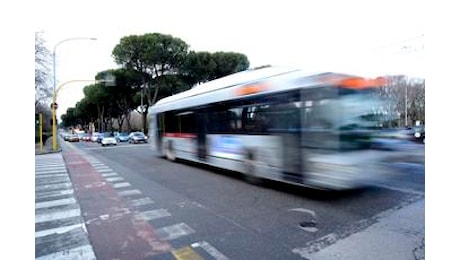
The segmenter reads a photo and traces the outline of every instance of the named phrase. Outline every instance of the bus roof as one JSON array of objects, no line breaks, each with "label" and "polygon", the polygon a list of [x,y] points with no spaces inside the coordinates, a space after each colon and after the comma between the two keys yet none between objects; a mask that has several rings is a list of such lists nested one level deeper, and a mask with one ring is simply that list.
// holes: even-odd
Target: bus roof
[{"label": "bus roof", "polygon": [[[259,69],[251,69],[232,74],[221,78],[210,81],[183,92],[162,99],[149,108],[149,112],[157,113],[172,110],[174,110],[203,105],[210,103],[234,99],[240,95],[235,90],[242,86],[258,83],[270,80],[295,80],[301,78],[306,80],[315,85],[321,84],[324,80],[333,79],[341,79],[355,77],[351,75],[332,73],[307,73],[299,69],[280,67],[268,67]],[[282,88],[278,87],[273,89],[269,92],[283,91],[289,89],[286,85]],[[249,90],[248,94],[252,94]]]}]

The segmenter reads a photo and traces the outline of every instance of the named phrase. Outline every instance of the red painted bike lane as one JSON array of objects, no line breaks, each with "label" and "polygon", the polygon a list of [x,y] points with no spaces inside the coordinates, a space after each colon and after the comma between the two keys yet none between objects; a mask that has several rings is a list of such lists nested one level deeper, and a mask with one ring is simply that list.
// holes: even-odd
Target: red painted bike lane
[{"label": "red painted bike lane", "polygon": [[74,187],[75,193],[81,208],[82,215],[85,220],[86,225],[97,259],[143,259],[160,254],[171,252],[173,249],[170,244],[160,239],[156,234],[152,226],[144,220],[135,218],[135,210],[121,198],[111,184],[105,181],[104,177],[91,166],[81,155],[74,151],[64,151],[62,154],[67,166],[68,171]]}]

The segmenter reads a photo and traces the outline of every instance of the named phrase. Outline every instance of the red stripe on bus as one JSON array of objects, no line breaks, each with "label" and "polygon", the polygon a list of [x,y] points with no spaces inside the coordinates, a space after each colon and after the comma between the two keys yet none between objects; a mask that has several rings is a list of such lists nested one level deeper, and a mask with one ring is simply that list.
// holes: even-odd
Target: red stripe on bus
[{"label": "red stripe on bus", "polygon": [[196,134],[184,133],[166,133],[162,136],[167,137],[185,138],[196,138],[197,136]]}]

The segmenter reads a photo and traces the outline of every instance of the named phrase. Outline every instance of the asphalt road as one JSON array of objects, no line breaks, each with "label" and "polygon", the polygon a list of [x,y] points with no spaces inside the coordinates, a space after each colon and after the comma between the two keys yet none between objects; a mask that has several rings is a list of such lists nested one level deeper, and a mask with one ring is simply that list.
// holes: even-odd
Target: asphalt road
[{"label": "asphalt road", "polygon": [[[393,183],[387,183],[382,187],[375,187],[347,192],[325,192],[272,182],[257,186],[246,183],[239,175],[185,163],[174,163],[154,156],[153,151],[148,144],[130,144],[124,143],[111,147],[102,147],[98,144],[81,142],[71,144],[91,158],[107,166],[121,178],[123,183],[130,183],[126,190],[137,190],[142,194],[142,198],[150,198],[153,203],[145,205],[138,209],[146,213],[154,209],[163,211],[163,217],[151,217],[148,222],[159,233],[164,233],[163,227],[185,226],[188,234],[167,239],[174,248],[190,247],[204,259],[300,259],[301,257],[295,253],[295,249],[311,246],[324,247],[327,241],[317,245],[312,244],[320,238],[332,234],[340,238],[359,231],[374,223],[376,215],[384,211],[408,204],[424,196],[424,167],[420,165],[403,164],[394,164],[399,177]],[[186,252],[175,252],[179,255]]]}]

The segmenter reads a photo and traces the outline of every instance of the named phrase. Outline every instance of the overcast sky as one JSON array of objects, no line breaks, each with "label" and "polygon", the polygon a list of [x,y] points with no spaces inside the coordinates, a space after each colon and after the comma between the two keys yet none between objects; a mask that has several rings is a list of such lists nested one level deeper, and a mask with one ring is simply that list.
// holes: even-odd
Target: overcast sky
[{"label": "overcast sky", "polygon": [[[57,1],[43,0],[36,4],[39,11],[35,20],[35,31],[41,33],[51,51],[56,47],[56,76],[58,84],[75,79],[94,79],[96,72],[117,67],[110,53],[123,36],[134,35],[157,32],[172,35],[180,38],[190,45],[190,50],[201,51],[233,51],[246,54],[252,67],[268,64],[303,68],[310,71],[333,71],[370,76],[393,74],[406,74],[412,76],[424,77],[424,16],[420,1],[343,1],[337,0],[307,1],[255,1],[233,0],[226,4],[222,1],[180,1],[176,0],[160,1]],[[74,83],[63,88],[58,97],[58,118],[83,97],[82,87],[90,83]],[[96,37],[97,41],[83,40],[73,40],[57,45],[62,40],[76,37]]]}]

